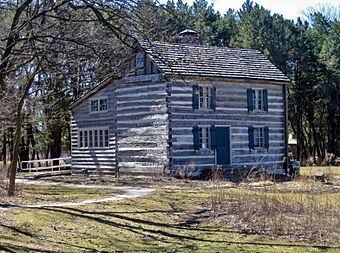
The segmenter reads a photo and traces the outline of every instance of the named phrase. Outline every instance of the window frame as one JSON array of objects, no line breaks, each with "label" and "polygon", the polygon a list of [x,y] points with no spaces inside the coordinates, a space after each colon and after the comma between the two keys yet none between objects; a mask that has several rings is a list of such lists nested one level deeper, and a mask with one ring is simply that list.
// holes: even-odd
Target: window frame
[{"label": "window frame", "polygon": [[[100,128],[79,128],[78,131],[78,136],[77,140],[79,149],[105,149],[109,148],[110,144],[110,134],[109,127],[102,127]],[[102,135],[99,135],[101,131]]]},{"label": "window frame", "polygon": [[[89,100],[89,110],[90,114],[95,114],[108,112],[109,103],[108,102],[108,96],[102,96],[98,97],[92,98]],[[98,103],[97,104],[97,110],[91,110],[93,109],[92,104],[94,102]],[[106,108],[104,109],[102,109],[101,101],[104,101],[102,100],[106,101],[106,105],[105,103]]]}]

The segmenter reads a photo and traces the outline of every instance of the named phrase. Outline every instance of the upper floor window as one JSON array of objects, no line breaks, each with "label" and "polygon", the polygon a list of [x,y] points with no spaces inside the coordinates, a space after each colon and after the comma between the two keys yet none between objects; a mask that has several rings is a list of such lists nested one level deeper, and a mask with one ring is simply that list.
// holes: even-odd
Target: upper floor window
[{"label": "upper floor window", "polygon": [[93,113],[102,112],[106,112],[108,109],[108,98],[106,97],[102,97],[98,98],[94,98],[90,100],[90,112]]},{"label": "upper floor window", "polygon": [[253,94],[253,109],[256,110],[263,110],[264,106],[263,105],[263,89],[254,89],[252,90]]},{"label": "upper floor window", "polygon": [[93,129],[81,129],[79,130],[78,139],[78,143],[80,148],[104,148],[109,146],[109,132],[108,128],[97,128]]},{"label": "upper floor window", "polygon": [[247,102],[248,112],[255,111],[268,111],[268,91],[267,89],[255,88],[254,89],[250,88],[247,91]]},{"label": "upper floor window", "polygon": [[210,109],[215,110],[216,108],[216,87],[214,86],[209,86],[193,85],[193,109]]},{"label": "upper floor window", "polygon": [[212,88],[210,87],[199,87],[199,108],[202,108],[211,109],[211,100]]},{"label": "upper floor window", "polygon": [[143,53],[137,53],[136,55],[135,62],[135,66],[137,69],[144,68],[145,64],[145,57]]}]

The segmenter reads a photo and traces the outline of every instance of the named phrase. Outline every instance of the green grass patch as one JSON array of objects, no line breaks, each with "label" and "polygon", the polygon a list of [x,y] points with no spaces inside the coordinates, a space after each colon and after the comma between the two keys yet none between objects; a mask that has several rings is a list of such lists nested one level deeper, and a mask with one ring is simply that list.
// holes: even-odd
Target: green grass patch
[{"label": "green grass patch", "polygon": [[[59,252],[155,252],[288,252],[296,253],[301,252],[339,252],[340,248],[336,246],[340,242],[334,242],[333,246],[323,243],[318,243],[299,238],[299,234],[290,237],[273,234],[273,237],[264,230],[262,234],[255,228],[244,229],[243,225],[249,226],[253,223],[245,223],[239,226],[236,221],[230,215],[239,215],[238,220],[247,219],[251,220],[265,210],[269,210],[266,215],[271,215],[270,210],[285,207],[291,207],[287,211],[297,211],[292,203],[301,203],[295,197],[308,193],[294,192],[272,186],[264,189],[240,188],[225,188],[217,186],[207,189],[173,189],[161,188],[149,196],[120,201],[72,207],[53,207],[34,209],[22,209],[8,210],[4,213],[0,214],[0,249],[17,252],[52,250]],[[322,206],[322,201],[317,198],[310,201],[303,197],[302,203],[316,202]],[[263,229],[269,228],[270,224],[266,224]],[[263,208],[257,206],[264,202]],[[284,213],[280,213],[283,219]],[[323,193],[327,195],[334,193]]]}]

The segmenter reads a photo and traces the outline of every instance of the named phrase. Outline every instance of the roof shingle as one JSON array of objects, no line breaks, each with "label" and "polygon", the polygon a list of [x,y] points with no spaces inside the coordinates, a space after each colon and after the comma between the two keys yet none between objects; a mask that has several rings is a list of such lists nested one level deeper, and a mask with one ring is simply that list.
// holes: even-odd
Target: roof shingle
[{"label": "roof shingle", "polygon": [[280,81],[288,82],[290,80],[259,51],[256,50],[221,47],[216,47],[188,44],[172,44],[156,42],[142,42],[141,45],[155,63],[162,71],[166,75],[198,76],[215,77],[240,78]]}]

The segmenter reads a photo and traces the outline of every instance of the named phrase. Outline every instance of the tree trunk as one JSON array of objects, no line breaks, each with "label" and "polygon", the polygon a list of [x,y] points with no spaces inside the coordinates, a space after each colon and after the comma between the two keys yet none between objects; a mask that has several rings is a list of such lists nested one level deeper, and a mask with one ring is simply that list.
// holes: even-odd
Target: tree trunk
[{"label": "tree trunk", "polygon": [[[30,160],[29,159],[29,141],[26,142],[24,137],[22,136],[21,140],[21,144],[19,154],[19,158],[20,156],[19,162],[26,161]],[[23,163],[22,166],[18,167],[21,169],[26,169],[27,167],[27,163]]]},{"label": "tree trunk", "polygon": [[23,103],[24,99],[24,95],[23,95],[19,102],[17,107],[16,124],[16,130],[14,140],[13,154],[13,158],[9,167],[9,174],[10,178],[8,190],[8,196],[14,196],[15,194],[15,181],[17,169],[18,158],[20,146],[21,132],[21,128],[22,120],[21,116]]},{"label": "tree trunk", "polygon": [[[51,146],[50,152],[52,160],[54,158],[60,158],[61,156],[61,147],[62,129],[59,119],[53,119],[54,123],[51,130],[51,139],[53,140],[53,144]],[[59,161],[55,161],[54,160],[53,165],[58,165],[59,163]]]},{"label": "tree trunk", "polygon": [[16,176],[18,159],[20,148],[21,133],[22,121],[22,110],[26,97],[28,96],[29,90],[34,80],[34,78],[35,74],[33,74],[27,81],[24,88],[24,91],[17,105],[16,111],[16,115],[15,119],[16,129],[14,139],[13,154],[13,158],[9,167],[9,175],[10,177],[9,182],[8,193],[7,191],[8,196],[14,196],[15,194],[15,180]]},{"label": "tree trunk", "polygon": [[27,126],[26,130],[27,134],[28,142],[28,147],[31,143],[32,152],[31,156],[31,160],[34,160],[36,156],[36,150],[35,148],[36,142],[34,137],[32,124],[29,123]]},{"label": "tree trunk", "polygon": [[8,137],[9,151],[9,159],[12,160],[13,160],[13,146],[14,140],[13,131],[14,131],[12,127],[10,127],[8,131],[9,131]]},{"label": "tree trunk", "polygon": [[2,157],[3,165],[6,166],[7,158],[7,144],[6,131],[8,130],[4,130],[2,138]]},{"label": "tree trunk", "polygon": [[332,106],[328,106],[328,115],[327,119],[328,127],[328,139],[327,152],[330,153],[335,153],[335,117],[335,113],[333,109],[333,108],[330,107]]}]

